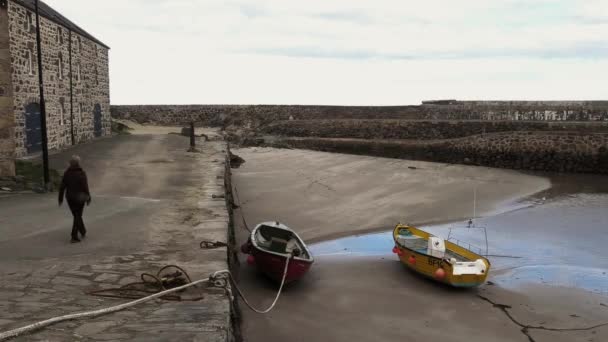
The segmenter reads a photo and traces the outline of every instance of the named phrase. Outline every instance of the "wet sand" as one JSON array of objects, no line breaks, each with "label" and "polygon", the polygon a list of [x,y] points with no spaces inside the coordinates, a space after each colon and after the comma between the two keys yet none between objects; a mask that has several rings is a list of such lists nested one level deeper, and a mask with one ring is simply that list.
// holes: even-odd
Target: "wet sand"
[{"label": "wet sand", "polygon": [[[357,245],[326,242],[312,246],[317,262],[303,281],[288,288],[274,311],[267,315],[258,315],[244,308],[243,333],[246,341],[393,341],[397,339],[412,341],[531,341],[608,341],[608,326],[579,331],[557,331],[529,328],[525,334],[519,324],[564,329],[587,327],[608,322],[608,297],[580,289],[550,286],[541,282],[522,283],[502,281],[473,290],[455,290],[421,278],[403,267],[389,251],[382,253],[382,238],[378,238],[378,253],[353,253]],[[461,220],[470,217],[473,211],[473,188],[477,186],[477,214],[513,221],[508,215],[530,209],[529,205],[543,205],[542,197],[559,196],[552,192],[550,179],[514,171],[293,150],[257,149],[233,151],[247,161],[232,175],[249,226],[264,220],[280,220],[295,228],[306,241],[318,241],[375,230],[389,230],[398,221],[421,225]],[[270,305],[276,287],[245,265],[241,273],[241,284],[253,302],[260,306]],[[527,263],[520,259],[496,260],[497,267],[503,277],[512,278],[507,272]],[[513,225],[499,224],[496,232],[519,234],[527,228],[519,222],[520,230],[507,231]],[[602,267],[606,252],[590,249],[596,260],[593,267]],[[514,321],[492,303],[509,305]],[[592,239],[602,240],[602,230],[585,230]],[[240,240],[246,237],[246,230],[240,230]],[[584,244],[582,233],[576,241]],[[528,202],[516,202],[522,198],[529,198]],[[555,237],[545,242],[554,245]],[[513,253],[509,249],[497,252]]]},{"label": "wet sand", "polygon": [[252,148],[233,151],[247,161],[234,173],[233,180],[236,185],[245,216],[252,223],[270,220],[277,220],[291,224],[308,243],[364,232],[388,230],[398,222],[420,225],[468,219],[473,215],[474,192],[477,188],[477,213],[488,213],[504,208],[507,203],[549,188],[551,182],[546,178],[523,174],[516,171],[416,161],[410,161],[299,150]]}]

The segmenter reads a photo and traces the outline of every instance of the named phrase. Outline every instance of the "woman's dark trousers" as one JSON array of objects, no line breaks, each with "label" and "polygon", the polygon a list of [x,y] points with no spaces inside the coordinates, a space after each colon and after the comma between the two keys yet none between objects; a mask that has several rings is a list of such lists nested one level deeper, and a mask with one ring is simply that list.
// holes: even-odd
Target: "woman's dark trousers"
[{"label": "woman's dark trousers", "polygon": [[86,229],[83,220],[83,214],[85,203],[80,201],[72,200],[68,199],[68,204],[70,209],[73,216],[73,225],[71,235],[73,239],[78,239],[78,231],[83,237],[86,233]]}]

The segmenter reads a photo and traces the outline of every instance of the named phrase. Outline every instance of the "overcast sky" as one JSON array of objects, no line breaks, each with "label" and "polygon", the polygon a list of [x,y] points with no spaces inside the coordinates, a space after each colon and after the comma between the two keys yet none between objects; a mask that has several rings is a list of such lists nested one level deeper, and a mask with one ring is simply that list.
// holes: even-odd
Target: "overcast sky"
[{"label": "overcast sky", "polygon": [[116,0],[94,1],[72,0],[45,0],[49,4],[111,47],[110,56],[111,100],[113,104],[301,104],[380,105],[418,104],[423,100],[453,98],[464,100],[581,100],[608,99],[608,0],[426,0]]}]

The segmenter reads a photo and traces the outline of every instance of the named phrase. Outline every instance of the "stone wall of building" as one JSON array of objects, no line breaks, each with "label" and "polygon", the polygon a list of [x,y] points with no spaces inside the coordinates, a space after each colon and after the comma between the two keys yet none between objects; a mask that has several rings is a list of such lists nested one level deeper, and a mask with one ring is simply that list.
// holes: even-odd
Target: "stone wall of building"
[{"label": "stone wall of building", "polygon": [[8,17],[6,0],[0,0],[0,176],[15,176],[14,151],[14,128],[13,101],[12,97],[13,89],[11,81],[11,59],[9,45]]},{"label": "stone wall of building", "polygon": [[270,146],[309,149],[322,151],[430,161],[487,166],[493,167],[558,172],[574,172],[608,174],[608,134],[602,133],[583,134],[574,132],[510,132],[479,135],[465,138],[438,140],[374,140],[341,138],[299,138],[291,137],[268,139],[259,142]]},{"label": "stone wall of building", "polygon": [[[49,150],[64,148],[72,144],[72,124],[76,143],[92,139],[94,135],[94,112],[97,104],[101,112],[102,124],[101,136],[111,134],[109,94],[108,49],[44,17],[41,17],[42,63],[47,119],[48,144]],[[35,13],[13,1],[8,1],[10,48],[12,59],[12,72],[14,103],[16,156],[28,155],[26,132],[27,127],[26,112],[27,105],[39,103],[38,70]],[[71,65],[72,73],[70,73],[70,44],[71,46]],[[70,99],[73,95],[73,107]]]}]

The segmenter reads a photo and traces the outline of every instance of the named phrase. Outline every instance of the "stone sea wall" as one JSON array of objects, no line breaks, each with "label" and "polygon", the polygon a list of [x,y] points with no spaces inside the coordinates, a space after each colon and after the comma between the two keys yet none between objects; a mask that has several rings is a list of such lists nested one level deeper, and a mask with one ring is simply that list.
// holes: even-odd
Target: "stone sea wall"
[{"label": "stone sea wall", "polygon": [[371,139],[419,139],[424,140],[457,138],[486,133],[528,131],[565,131],[588,132],[608,132],[608,121],[596,122],[544,121],[502,121],[480,120],[436,120],[432,121],[412,120],[294,120],[292,121],[280,121],[260,128],[260,134],[297,137],[346,138]]},{"label": "stone sea wall", "polygon": [[283,120],[357,119],[443,120],[491,120],[514,121],[608,121],[608,101],[570,102],[557,101],[539,102],[516,101],[504,102],[458,102],[454,104],[425,104],[418,106],[309,106],[287,105],[128,105],[112,106],[111,111],[114,118],[131,120],[136,122],[166,125],[184,125],[192,121],[199,125],[208,126],[230,125],[257,126],[268,124]]},{"label": "stone sea wall", "polygon": [[440,101],[424,101],[422,106],[424,114],[421,119],[468,120],[505,120],[528,121],[608,121],[608,101],[450,101],[446,102]]},{"label": "stone sea wall", "polygon": [[201,126],[214,126],[231,125],[249,127],[256,127],[283,120],[298,119],[365,119],[371,115],[375,115],[385,118],[398,118],[410,115],[415,116],[418,106],[396,107],[352,107],[330,106],[296,106],[250,105],[112,105],[111,110],[112,118],[130,120],[140,123],[167,125],[186,125],[192,121]]},{"label": "stone sea wall", "polygon": [[608,101],[516,102],[430,101],[418,106],[375,107],[307,106],[233,106],[211,105],[171,106],[112,106],[112,117],[150,124],[184,125],[192,121],[201,126],[220,126],[226,128],[227,136],[233,141],[246,145],[257,145],[261,144],[390,157],[524,169],[551,171],[607,173],[606,157],[608,126]]},{"label": "stone sea wall", "polygon": [[269,146],[310,149],[322,151],[430,161],[486,166],[504,168],[559,172],[572,172],[608,174],[608,134],[602,133],[583,134],[570,132],[510,132],[479,135],[464,138],[428,141],[422,140],[384,140],[313,138],[289,138],[269,139],[264,142]]}]

